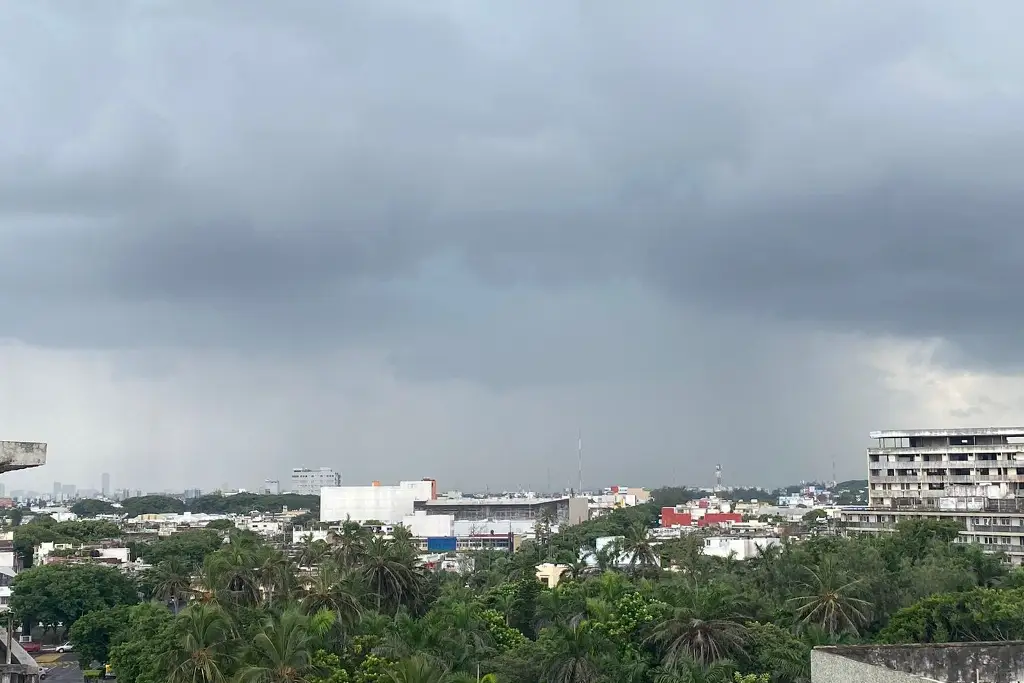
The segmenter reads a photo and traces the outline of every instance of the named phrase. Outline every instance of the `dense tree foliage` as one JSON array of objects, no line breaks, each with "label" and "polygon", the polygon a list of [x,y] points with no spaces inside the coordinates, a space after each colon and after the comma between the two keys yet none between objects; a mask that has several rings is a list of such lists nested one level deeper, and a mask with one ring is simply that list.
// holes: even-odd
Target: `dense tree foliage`
[{"label": "dense tree foliage", "polygon": [[[1024,571],[1009,572],[997,556],[984,554],[977,547],[955,544],[956,526],[928,521],[905,523],[892,534],[846,538],[825,535],[772,547],[747,562],[705,556],[699,534],[656,545],[645,531],[657,520],[657,503],[611,512],[606,516],[554,532],[549,520],[538,520],[538,540],[524,543],[517,553],[481,552],[463,574],[430,572],[420,565],[406,532],[379,539],[353,523],[331,532],[328,542],[307,540],[288,555],[241,531],[190,531],[138,547],[153,567],[139,579],[138,590],[153,603],[135,605],[127,590],[84,595],[85,611],[74,612],[46,589],[43,581],[23,582],[25,595],[16,609],[48,623],[72,622],[71,637],[84,659],[110,663],[125,683],[244,681],[329,683],[456,682],[483,680],[493,683],[647,683],[679,681],[722,681],[748,683],[795,683],[809,681],[809,649],[827,643],[971,640],[1024,637]],[[569,566],[557,588],[544,588],[535,578],[535,565],[548,560]],[[604,535],[619,538],[598,553],[596,540]]]},{"label": "dense tree foliage", "polygon": [[58,523],[48,516],[35,517],[30,523],[15,527],[13,533],[14,548],[22,557],[23,565],[27,568],[33,565],[34,548],[43,542],[68,543],[79,544],[120,537],[121,532],[118,526],[112,522],[99,520],[86,520],[62,522]]},{"label": "dense tree foliage", "polygon": [[272,495],[266,494],[241,493],[230,495],[212,494],[186,500],[162,495],[152,495],[130,498],[122,501],[120,513],[129,517],[134,517],[144,514],[179,513],[187,511],[211,514],[246,514],[252,512],[280,512],[284,509],[293,510],[309,510],[314,517],[319,516],[319,496],[291,494]]},{"label": "dense tree foliage", "polygon": [[189,500],[187,507],[191,512],[218,514],[245,514],[253,511],[264,512],[279,512],[285,508],[292,510],[308,510],[318,517],[320,500],[318,495],[309,495],[287,494],[275,495],[240,493],[228,496],[220,495],[208,495]]},{"label": "dense tree foliage", "polygon": [[158,565],[168,560],[176,558],[188,566],[196,566],[201,565],[207,555],[220,548],[224,539],[219,531],[204,528],[181,532],[146,543],[136,543],[131,545],[134,556],[141,557],[147,564]]},{"label": "dense tree foliage", "polygon": [[98,609],[136,603],[138,599],[137,587],[117,569],[102,565],[88,564],[51,564],[31,568],[18,574],[12,585],[11,609],[18,618],[57,631],[59,626],[66,632],[81,617]]},{"label": "dense tree foliage", "polygon": [[122,512],[109,502],[95,499],[84,499],[76,501],[71,507],[69,511],[82,518],[95,517],[99,515],[118,515]]},{"label": "dense tree foliage", "polygon": [[135,517],[145,514],[180,513],[186,510],[185,502],[175,497],[160,495],[149,495],[139,497],[127,498],[121,502],[121,512],[128,517]]}]

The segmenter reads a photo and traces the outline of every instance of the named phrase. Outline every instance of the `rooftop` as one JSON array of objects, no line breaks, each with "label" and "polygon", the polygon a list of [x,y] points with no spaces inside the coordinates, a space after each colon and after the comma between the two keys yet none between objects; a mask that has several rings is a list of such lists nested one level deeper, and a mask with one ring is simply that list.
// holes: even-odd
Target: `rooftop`
[{"label": "rooftop", "polygon": [[870,438],[874,439],[889,438],[938,437],[985,436],[1024,437],[1024,427],[981,427],[977,428],[939,429],[907,430],[887,430],[870,432]]},{"label": "rooftop", "polygon": [[517,498],[469,498],[447,499],[441,498],[424,501],[427,506],[468,506],[491,505],[533,505],[549,503],[565,502],[569,500],[568,496],[556,498],[529,498],[525,497]]}]

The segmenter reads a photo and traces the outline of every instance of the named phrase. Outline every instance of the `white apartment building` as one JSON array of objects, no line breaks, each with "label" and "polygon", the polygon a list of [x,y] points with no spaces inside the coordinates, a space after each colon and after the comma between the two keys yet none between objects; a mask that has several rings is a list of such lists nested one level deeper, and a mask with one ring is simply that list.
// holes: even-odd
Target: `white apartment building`
[{"label": "white apartment building", "polygon": [[301,468],[293,468],[291,475],[291,492],[303,495],[320,495],[322,487],[340,487],[342,482],[342,476],[329,467],[321,467],[317,469]]},{"label": "white apartment building", "polygon": [[868,507],[845,509],[840,516],[841,523],[850,531],[870,531],[891,530],[900,520],[912,518],[952,519],[962,524],[961,541],[977,543],[1005,553],[1017,564],[1024,562],[1024,426],[960,429],[877,431],[869,434],[878,444],[867,450],[868,472]]}]

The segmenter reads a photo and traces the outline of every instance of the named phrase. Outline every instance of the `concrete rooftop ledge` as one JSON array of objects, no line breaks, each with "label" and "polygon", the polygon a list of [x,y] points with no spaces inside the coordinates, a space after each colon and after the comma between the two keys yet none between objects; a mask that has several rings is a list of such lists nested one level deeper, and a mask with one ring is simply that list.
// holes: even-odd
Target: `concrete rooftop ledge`
[{"label": "concrete rooftop ledge", "polygon": [[0,473],[42,466],[46,463],[47,444],[38,442],[8,441],[0,441]]},{"label": "concrete rooftop ledge", "polygon": [[867,683],[919,683],[924,680],[945,683],[1015,683],[1024,680],[1024,641],[935,644],[875,645],[817,647],[811,653],[812,683],[851,683],[855,681]]},{"label": "concrete rooftop ledge", "polygon": [[1024,427],[990,427],[980,428],[933,429],[909,430],[891,430],[873,431],[869,433],[870,439],[893,438],[934,437],[988,436],[1024,437]]}]

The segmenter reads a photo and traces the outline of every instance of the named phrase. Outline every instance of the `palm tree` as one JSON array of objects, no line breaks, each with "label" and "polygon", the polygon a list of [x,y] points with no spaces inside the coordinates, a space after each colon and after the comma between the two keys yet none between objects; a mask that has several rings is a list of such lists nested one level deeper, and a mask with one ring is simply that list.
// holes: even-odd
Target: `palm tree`
[{"label": "palm tree", "polygon": [[388,672],[388,680],[394,683],[443,683],[447,677],[448,672],[429,659],[419,655],[414,655],[398,661]]},{"label": "palm tree", "polygon": [[341,530],[329,532],[327,542],[332,547],[332,551],[335,561],[342,567],[351,567],[357,565],[363,557],[369,540],[369,533],[356,522],[347,521],[342,524]]},{"label": "palm tree", "polygon": [[541,628],[558,624],[569,625],[579,622],[586,616],[585,604],[580,600],[569,594],[561,585],[553,589],[543,591],[537,596],[536,617],[535,627]]},{"label": "palm tree", "polygon": [[569,577],[575,581],[579,581],[592,569],[586,560],[590,553],[582,554],[582,553],[569,563]]},{"label": "palm tree", "polygon": [[636,522],[629,526],[620,542],[619,547],[620,552],[629,557],[629,569],[631,573],[660,566],[660,561],[651,542],[649,527],[641,522]]},{"label": "palm tree", "polygon": [[656,683],[728,683],[734,680],[733,676],[734,666],[730,660],[721,660],[705,665],[693,660],[681,659],[669,666],[660,667],[653,672],[652,680]]},{"label": "palm tree", "polygon": [[172,612],[177,615],[180,605],[186,602],[192,586],[192,578],[189,569],[181,559],[176,557],[171,557],[150,570],[153,583],[153,597],[162,601],[172,601]]},{"label": "palm tree", "polygon": [[395,607],[401,604],[415,603],[419,597],[423,576],[415,566],[415,556],[383,538],[374,538],[367,544],[362,565],[363,577],[372,594],[376,595],[376,609],[380,612],[384,606]]},{"label": "palm tree", "polygon": [[570,627],[557,627],[550,640],[547,641],[548,649],[544,662],[544,680],[548,683],[596,683],[604,679],[602,671],[607,669],[601,653],[610,651],[612,645],[599,636],[584,622]]},{"label": "palm tree", "polygon": [[741,622],[745,617],[738,613],[736,597],[719,588],[694,585],[688,592],[682,595],[673,613],[656,625],[647,640],[661,649],[664,665],[671,667],[684,660],[692,660],[704,665],[744,652],[747,634]]},{"label": "palm tree", "polygon": [[405,609],[400,609],[388,626],[382,642],[374,649],[374,653],[391,660],[400,661],[414,657],[418,657],[437,669],[447,669],[450,658],[446,644],[440,642],[440,630],[423,620],[414,618]]},{"label": "palm tree", "polygon": [[305,683],[309,674],[313,672],[311,653],[313,638],[309,630],[309,618],[294,608],[288,608],[278,616],[270,618],[264,623],[263,628],[254,638],[246,658],[249,663],[238,674],[238,683]]},{"label": "palm tree", "polygon": [[503,616],[506,626],[511,625],[511,616],[519,601],[518,596],[513,592],[504,592],[495,596],[493,600],[494,608]]},{"label": "palm tree", "polygon": [[297,564],[301,567],[311,567],[317,565],[325,557],[330,554],[330,548],[326,542],[322,540],[314,540],[311,534],[306,534],[300,543],[299,547],[299,551],[296,558]]},{"label": "palm tree", "polygon": [[253,555],[253,576],[263,597],[269,605],[273,605],[275,596],[281,594],[287,596],[294,583],[294,574],[291,562],[282,552],[267,546],[262,546]]},{"label": "palm tree", "polygon": [[411,530],[407,527],[401,524],[399,524],[394,527],[391,535],[392,537],[392,542],[397,546],[405,546],[413,550],[413,535]]},{"label": "palm tree", "polygon": [[253,549],[248,543],[238,543],[233,541],[220,550],[212,553],[205,558],[202,572],[206,589],[217,597],[222,590],[226,597],[237,604],[254,605],[260,601],[260,587],[254,568],[255,559]]},{"label": "palm tree", "polygon": [[869,622],[870,602],[857,597],[862,579],[848,581],[840,570],[834,556],[829,556],[824,559],[816,571],[808,567],[804,567],[809,579],[800,583],[804,594],[789,600],[802,624],[814,624],[832,636],[845,632],[857,635],[859,627]]},{"label": "palm tree", "polygon": [[194,604],[181,613],[179,625],[181,633],[165,657],[169,683],[224,683],[234,658],[232,654],[234,639],[228,619],[219,607],[200,604]]},{"label": "palm tree", "polygon": [[473,661],[479,661],[494,651],[494,644],[483,618],[483,605],[474,599],[448,602],[439,609],[439,621],[442,627],[438,636],[440,641],[444,646],[448,668],[455,669],[466,667]]},{"label": "palm tree", "polygon": [[357,621],[362,611],[361,600],[365,593],[361,577],[352,570],[341,570],[331,561],[318,567],[317,571],[302,590],[301,605],[306,614],[310,615],[325,609],[335,613],[339,622],[345,626],[350,626]]}]

